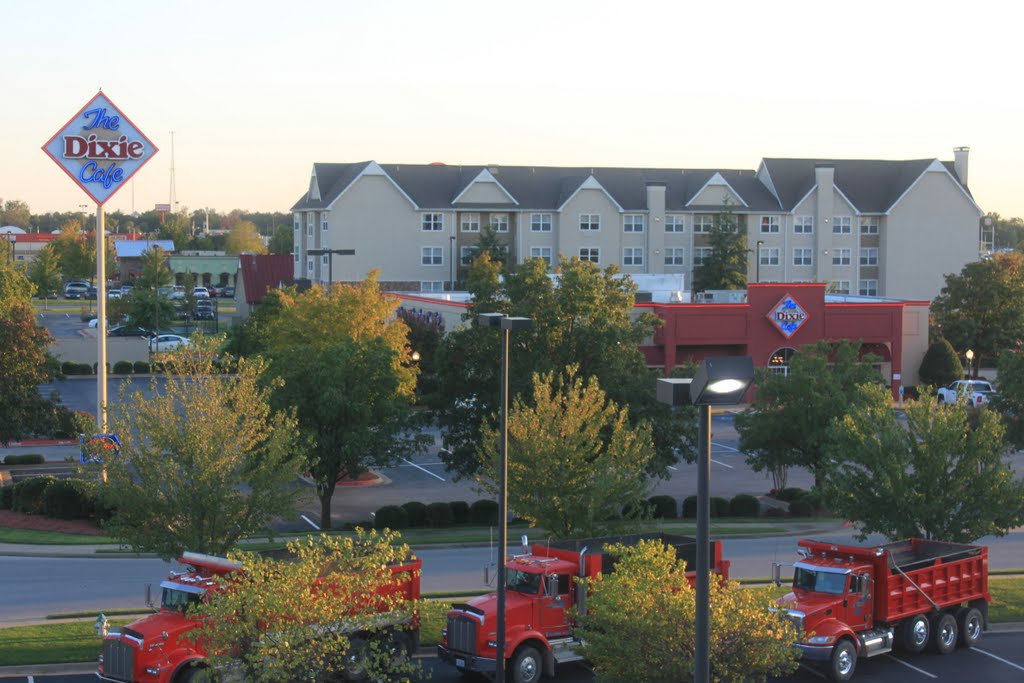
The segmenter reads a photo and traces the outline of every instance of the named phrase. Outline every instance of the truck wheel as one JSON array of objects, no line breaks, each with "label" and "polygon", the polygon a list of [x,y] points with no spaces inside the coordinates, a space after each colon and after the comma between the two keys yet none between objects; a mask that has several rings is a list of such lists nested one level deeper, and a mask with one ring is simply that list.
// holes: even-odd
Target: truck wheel
[{"label": "truck wheel", "polygon": [[935,615],[932,621],[932,644],[935,651],[941,654],[947,654],[951,652],[955,649],[957,642],[957,622],[954,616],[946,611]]},{"label": "truck wheel", "polygon": [[962,608],[957,615],[957,624],[959,631],[959,642],[960,646],[967,648],[973,647],[981,637],[984,627],[983,617],[978,609],[974,608]]},{"label": "truck wheel", "polygon": [[212,673],[208,668],[200,666],[187,668],[179,680],[183,683],[210,683],[213,679]]},{"label": "truck wheel", "polygon": [[929,642],[930,630],[930,624],[928,618],[924,615],[917,615],[904,622],[901,632],[901,638],[904,649],[908,652],[914,654],[922,652]]},{"label": "truck wheel", "polygon": [[833,680],[842,682],[851,680],[856,666],[857,654],[853,643],[848,640],[841,640],[834,646],[831,659],[830,673]]},{"label": "truck wheel", "polygon": [[512,661],[511,668],[511,675],[513,683],[537,683],[540,679],[542,675],[542,661],[540,653],[536,648],[529,646],[524,646],[517,651]]},{"label": "truck wheel", "polygon": [[388,646],[388,650],[390,657],[390,668],[396,669],[408,663],[411,658],[411,644],[409,635],[401,631],[395,631],[391,634]]},{"label": "truck wheel", "polygon": [[366,669],[369,645],[368,639],[360,637],[353,637],[349,639],[349,648],[345,655],[343,673],[345,681],[362,681],[367,679],[367,669]]}]

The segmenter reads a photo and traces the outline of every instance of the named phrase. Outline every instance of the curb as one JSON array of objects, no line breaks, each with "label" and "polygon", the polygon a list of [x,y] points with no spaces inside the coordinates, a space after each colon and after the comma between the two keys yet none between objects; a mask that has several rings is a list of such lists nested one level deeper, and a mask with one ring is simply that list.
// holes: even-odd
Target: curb
[{"label": "curb", "polygon": [[8,443],[4,448],[27,447],[65,445],[78,445],[78,440],[50,439],[28,439],[21,441],[13,441]]}]

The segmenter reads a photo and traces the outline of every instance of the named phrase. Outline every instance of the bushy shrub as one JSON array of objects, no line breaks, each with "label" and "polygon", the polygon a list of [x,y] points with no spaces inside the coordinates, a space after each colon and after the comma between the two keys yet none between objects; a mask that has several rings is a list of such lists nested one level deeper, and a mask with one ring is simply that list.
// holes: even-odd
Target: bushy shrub
[{"label": "bushy shrub", "polygon": [[29,454],[15,454],[4,456],[4,464],[9,465],[44,464],[45,460],[45,456],[41,454],[33,453]]},{"label": "bushy shrub", "polygon": [[450,504],[446,502],[436,502],[426,505],[426,521],[429,526],[434,527],[446,527],[451,525],[453,521],[453,516]]},{"label": "bushy shrub", "polygon": [[68,376],[77,374],[77,363],[70,361],[65,361],[61,363],[60,367],[62,375],[68,375]]},{"label": "bushy shrub", "polygon": [[664,495],[657,495],[652,497],[648,500],[653,518],[672,519],[678,517],[676,500],[672,496]]},{"label": "bushy shrub", "polygon": [[464,524],[469,521],[470,507],[466,501],[454,501],[449,504],[452,513],[453,523],[458,524]]},{"label": "bushy shrub", "polygon": [[[98,374],[98,362],[92,364],[91,369],[92,367],[92,373],[84,373],[87,374]],[[106,371],[109,375],[111,372],[111,366],[109,362],[105,363]]]},{"label": "bushy shrub", "polygon": [[818,489],[811,489],[796,499],[800,501],[805,501],[811,505],[814,514],[822,513],[827,511],[827,506],[826,506],[822,495]]},{"label": "bushy shrub", "polygon": [[415,501],[410,501],[402,505],[408,516],[408,523],[409,527],[423,527],[426,523],[426,505],[421,502]]},{"label": "bushy shrub", "polygon": [[806,497],[802,497],[790,502],[789,507],[789,515],[795,517],[810,517],[814,515],[815,509],[813,502]]},{"label": "bushy shrub", "polygon": [[774,507],[770,507],[765,510],[764,517],[769,518],[776,518],[785,517],[787,514],[786,510],[779,508]]},{"label": "bushy shrub", "polygon": [[737,517],[755,517],[759,515],[760,507],[758,499],[754,496],[747,494],[738,494],[730,500],[729,511],[729,515]]},{"label": "bushy shrub", "polygon": [[46,488],[43,494],[42,508],[45,516],[61,519],[89,519],[95,514],[95,484],[80,479],[70,478],[56,481]]},{"label": "bushy shrub", "polygon": [[13,486],[0,486],[0,509],[9,510],[12,508],[13,500]]},{"label": "bushy shrub", "polygon": [[934,386],[945,386],[964,376],[964,370],[958,356],[949,341],[940,339],[929,346],[919,368],[919,377],[921,382]]},{"label": "bushy shrub", "polygon": [[76,366],[76,375],[91,375],[95,374],[93,365],[86,363],[77,363]]},{"label": "bushy shrub", "polygon": [[124,375],[133,373],[133,366],[132,362],[128,361],[119,361],[114,364],[113,369],[114,374]]},{"label": "bushy shrub", "polygon": [[381,529],[387,528],[392,529],[403,529],[409,526],[408,514],[404,508],[396,505],[388,505],[378,509],[375,514],[374,519],[374,528]]},{"label": "bushy shrub", "polygon": [[146,361],[135,361],[133,365],[133,370],[134,374],[150,374],[150,364]]},{"label": "bushy shrub", "polygon": [[43,497],[47,488],[57,481],[57,477],[46,475],[25,479],[16,483],[13,487],[12,509],[17,512],[23,512],[33,514],[41,514],[43,507]]},{"label": "bushy shrub", "polygon": [[730,512],[730,501],[726,498],[714,496],[710,498],[710,515],[713,517],[721,517],[728,516]]},{"label": "bushy shrub", "polygon": [[807,493],[807,491],[798,487],[787,487],[775,493],[773,497],[780,501],[791,502],[801,497]]},{"label": "bushy shrub", "polygon": [[486,500],[477,500],[470,505],[470,522],[475,525],[488,526],[497,524],[498,520],[498,505],[496,501]]},{"label": "bushy shrub", "polygon": [[682,518],[695,518],[697,509],[697,496],[688,496],[683,500],[682,507]]}]

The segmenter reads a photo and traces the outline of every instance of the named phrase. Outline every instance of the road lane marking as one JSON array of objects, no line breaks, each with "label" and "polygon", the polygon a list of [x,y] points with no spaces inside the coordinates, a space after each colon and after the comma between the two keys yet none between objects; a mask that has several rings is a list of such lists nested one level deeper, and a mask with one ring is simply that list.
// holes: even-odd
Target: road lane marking
[{"label": "road lane marking", "polygon": [[302,518],[304,520],[311,526],[316,530],[320,531],[320,527],[315,523],[308,517],[305,515],[300,515]]},{"label": "road lane marking", "polygon": [[994,654],[980,649],[974,646],[973,650],[982,654],[984,654],[1003,663],[1008,665],[1021,671],[1024,671],[1024,667],[1021,666],[1007,660]]},{"label": "road lane marking", "polygon": [[885,655],[890,659],[903,665],[917,672],[927,676],[933,679],[937,679],[938,676],[919,668],[912,665],[898,658],[891,655]]},{"label": "road lane marking", "polygon": [[441,477],[418,465],[404,458],[402,458],[403,461],[412,466],[420,470],[429,475],[438,479],[443,482],[446,481],[443,477]]}]

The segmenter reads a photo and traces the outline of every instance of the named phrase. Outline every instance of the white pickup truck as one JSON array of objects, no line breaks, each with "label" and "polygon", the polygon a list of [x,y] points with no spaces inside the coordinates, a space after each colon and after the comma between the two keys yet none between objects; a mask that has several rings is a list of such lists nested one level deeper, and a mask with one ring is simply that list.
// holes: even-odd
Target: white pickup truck
[{"label": "white pickup truck", "polygon": [[947,402],[954,403],[963,395],[971,406],[980,407],[991,401],[995,393],[990,382],[982,380],[958,380],[945,387],[938,389],[937,396],[937,403]]}]

